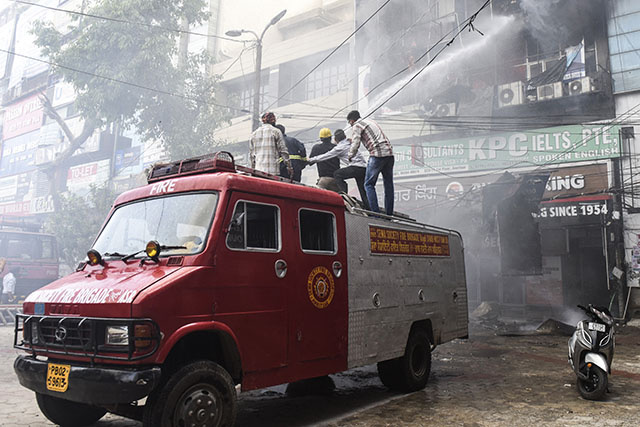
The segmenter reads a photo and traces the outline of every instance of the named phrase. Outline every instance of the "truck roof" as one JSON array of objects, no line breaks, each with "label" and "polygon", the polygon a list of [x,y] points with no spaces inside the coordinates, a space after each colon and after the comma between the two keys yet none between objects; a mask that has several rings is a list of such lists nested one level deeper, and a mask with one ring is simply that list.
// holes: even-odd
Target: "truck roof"
[{"label": "truck roof", "polygon": [[223,191],[240,191],[283,198],[292,198],[317,203],[344,207],[344,200],[338,193],[304,185],[291,180],[272,175],[253,169],[236,165],[231,154],[224,152],[220,152],[209,155],[172,163],[155,165],[150,171],[148,180],[149,184],[123,193],[116,200],[116,205],[143,198],[167,195],[165,191],[158,191],[158,188],[167,187],[171,181],[171,194],[183,192],[208,190]]}]

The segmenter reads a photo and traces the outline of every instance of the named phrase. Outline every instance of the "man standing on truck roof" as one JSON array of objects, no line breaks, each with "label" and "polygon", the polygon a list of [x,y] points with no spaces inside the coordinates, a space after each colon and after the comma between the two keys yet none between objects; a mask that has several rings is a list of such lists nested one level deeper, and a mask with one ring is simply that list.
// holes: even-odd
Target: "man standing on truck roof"
[{"label": "man standing on truck roof", "polygon": [[341,187],[343,192],[348,192],[348,188],[345,180],[351,178],[355,178],[362,202],[366,210],[370,209],[364,184],[366,169],[366,163],[363,155],[359,152],[354,156],[352,160],[348,160],[349,151],[351,144],[351,140],[347,139],[345,133],[341,128],[334,131],[334,139],[337,144],[329,151],[323,154],[308,159],[310,164],[321,162],[330,159],[337,158],[343,163],[347,165],[339,169],[334,172],[334,177]]},{"label": "man standing on truck roof", "polygon": [[[316,163],[319,178],[316,184],[319,188],[321,188],[341,193],[342,189],[334,177],[334,173],[340,168],[340,160],[336,157],[325,160]],[[311,154],[312,158],[326,153],[332,150],[335,146],[332,142],[332,135],[330,129],[326,128],[322,128],[319,133],[320,143],[316,144],[312,147]]]},{"label": "man standing on truck roof", "polygon": [[250,139],[250,151],[251,167],[273,175],[278,175],[280,170],[278,159],[282,156],[291,177],[293,174],[293,169],[289,158],[289,154],[281,131],[275,127],[276,119],[275,114],[270,111],[262,115],[262,125],[254,131]]},{"label": "man standing on truck roof", "polygon": [[274,126],[282,132],[293,170],[293,176],[290,175],[282,158],[279,159],[280,169],[280,176],[286,178],[290,178],[297,182],[301,182],[301,171],[305,168],[307,163],[306,150],[303,144],[296,138],[288,136],[285,132],[285,127],[281,123]]},{"label": "man standing on truck roof", "polygon": [[347,116],[347,120],[353,129],[352,141],[349,153],[349,160],[353,159],[357,153],[361,142],[369,152],[370,156],[366,169],[365,186],[366,191],[371,210],[375,212],[380,212],[377,195],[375,187],[379,174],[382,173],[384,186],[385,202],[385,211],[387,215],[393,215],[394,201],[393,169],[394,159],[392,147],[390,142],[376,122],[370,119],[362,119],[358,110],[353,110]]}]

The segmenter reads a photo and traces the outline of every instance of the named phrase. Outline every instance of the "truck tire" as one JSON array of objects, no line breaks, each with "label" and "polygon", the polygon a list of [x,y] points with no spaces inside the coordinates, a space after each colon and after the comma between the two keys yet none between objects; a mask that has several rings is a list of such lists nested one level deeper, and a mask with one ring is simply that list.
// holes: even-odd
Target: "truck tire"
[{"label": "truck tire", "polygon": [[414,329],[409,336],[404,356],[399,358],[381,362],[377,366],[380,379],[384,385],[393,390],[405,392],[411,392],[423,389],[426,385],[430,373],[431,365],[431,345],[427,333],[421,329]]},{"label": "truck tire", "polygon": [[237,411],[236,392],[234,382],[226,370],[216,363],[202,360],[191,363],[178,370],[164,383],[151,393],[145,406],[143,421],[144,427],[175,427],[196,425],[210,427],[234,426]]},{"label": "truck tire", "polygon": [[36,392],[36,398],[38,406],[47,419],[54,423],[63,427],[80,427],[92,425],[104,416],[107,411],[105,409],[81,403],[71,401],[39,393]]}]

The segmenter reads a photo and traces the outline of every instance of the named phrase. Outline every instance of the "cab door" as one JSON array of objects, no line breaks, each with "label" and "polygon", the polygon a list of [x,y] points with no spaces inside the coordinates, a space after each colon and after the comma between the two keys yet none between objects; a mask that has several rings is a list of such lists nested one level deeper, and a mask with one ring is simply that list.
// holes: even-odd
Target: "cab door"
[{"label": "cab door", "polygon": [[287,291],[285,282],[276,269],[283,259],[288,259],[283,243],[282,222],[282,200],[247,193],[233,192],[230,197],[224,223],[225,232],[216,253],[216,320],[226,323],[235,334],[239,342],[244,372],[271,371],[288,366],[288,336]]},{"label": "cab door", "polygon": [[305,376],[321,375],[346,369],[348,303],[346,261],[346,251],[343,208],[319,206],[309,203],[298,203],[295,213],[296,234],[292,243],[294,251],[295,265],[290,267],[295,271],[295,280],[290,283],[291,291],[291,338],[292,360],[303,363],[303,367],[317,370]]}]

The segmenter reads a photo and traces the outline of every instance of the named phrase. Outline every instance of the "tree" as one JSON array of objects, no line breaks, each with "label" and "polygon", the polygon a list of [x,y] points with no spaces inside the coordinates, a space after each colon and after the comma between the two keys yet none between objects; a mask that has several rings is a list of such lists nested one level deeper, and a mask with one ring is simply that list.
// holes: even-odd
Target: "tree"
[{"label": "tree", "polygon": [[92,186],[86,198],[72,194],[65,195],[60,197],[60,208],[51,214],[45,225],[45,230],[56,235],[59,249],[59,253],[64,261],[70,268],[74,269],[79,261],[83,259],[90,248],[108,213],[115,198],[114,192],[106,186],[97,187]]},{"label": "tree", "polygon": [[85,15],[73,15],[74,20],[69,32],[63,33],[50,23],[37,22],[33,29],[37,44],[53,64],[53,71],[64,80],[72,84],[77,94],[75,105],[84,120],[84,128],[80,134],[74,136],[47,99],[43,99],[46,114],[59,123],[70,144],[47,168],[55,205],[60,203],[56,186],[57,178],[68,160],[96,129],[111,123],[127,128],[133,128],[146,140],[158,141],[173,160],[211,152],[216,144],[212,133],[220,123],[228,120],[229,111],[215,103],[217,80],[206,72],[211,62],[205,53],[189,54],[185,40],[188,35],[177,30],[203,21],[206,17],[204,0],[97,0]]}]

